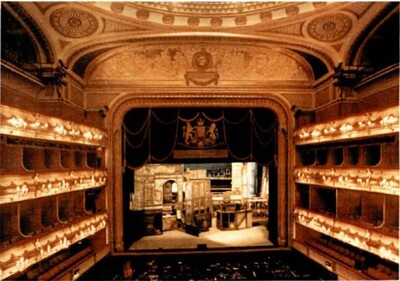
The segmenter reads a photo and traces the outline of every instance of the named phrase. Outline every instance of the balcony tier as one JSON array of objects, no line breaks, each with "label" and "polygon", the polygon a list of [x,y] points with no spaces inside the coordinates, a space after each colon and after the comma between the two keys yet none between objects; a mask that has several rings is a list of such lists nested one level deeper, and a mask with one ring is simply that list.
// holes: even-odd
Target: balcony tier
[{"label": "balcony tier", "polygon": [[323,168],[303,167],[305,168],[296,168],[294,174],[296,183],[313,184],[332,187],[349,189],[362,191],[366,191],[382,193],[393,195],[400,195],[400,179],[398,169],[373,169],[367,168],[363,169],[359,168],[333,168],[329,169]]},{"label": "balcony tier", "polygon": [[97,170],[89,169],[87,170],[54,172],[42,173],[26,173],[14,175],[4,175],[0,176],[0,205],[15,202],[39,198],[78,190],[82,190],[102,186],[106,184],[107,176],[106,170]]},{"label": "balcony tier", "polygon": [[57,252],[67,248],[71,245],[98,232],[99,231],[106,228],[108,224],[107,219],[107,214],[103,213],[87,217],[77,222],[73,222],[48,233],[41,234],[24,240],[2,251],[0,255],[0,279],[4,279],[16,273],[23,271],[32,265],[51,256]]},{"label": "balcony tier", "polygon": [[338,220],[338,219],[326,216],[319,213],[297,208],[294,211],[294,216],[295,222],[299,224],[324,234],[351,245],[379,256],[384,259],[399,263],[399,251],[398,236],[392,236],[381,233],[379,230],[373,230],[369,228],[366,228]]}]

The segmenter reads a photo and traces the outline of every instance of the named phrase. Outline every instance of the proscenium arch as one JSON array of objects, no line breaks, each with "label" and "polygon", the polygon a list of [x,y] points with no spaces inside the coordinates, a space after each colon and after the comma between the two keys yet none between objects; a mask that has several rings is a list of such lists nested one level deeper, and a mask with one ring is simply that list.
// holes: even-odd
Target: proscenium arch
[{"label": "proscenium arch", "polygon": [[278,135],[277,168],[277,196],[278,200],[277,205],[278,234],[277,241],[279,247],[287,247],[291,245],[291,221],[290,214],[293,198],[293,181],[292,176],[294,169],[294,145],[291,141],[294,127],[294,116],[290,109],[290,103],[280,95],[267,93],[262,95],[242,94],[195,94],[177,95],[165,94],[125,94],[119,96],[111,102],[109,113],[106,118],[106,125],[109,137],[108,144],[109,150],[107,162],[110,181],[108,188],[107,202],[110,207],[110,239],[114,244],[111,248],[111,252],[117,254],[125,251],[123,232],[123,193],[122,186],[123,182],[122,175],[122,135],[121,126],[124,116],[129,110],[137,108],[172,108],[176,107],[187,108],[199,107],[208,108],[250,108],[255,107],[267,108],[275,113],[279,122]]}]

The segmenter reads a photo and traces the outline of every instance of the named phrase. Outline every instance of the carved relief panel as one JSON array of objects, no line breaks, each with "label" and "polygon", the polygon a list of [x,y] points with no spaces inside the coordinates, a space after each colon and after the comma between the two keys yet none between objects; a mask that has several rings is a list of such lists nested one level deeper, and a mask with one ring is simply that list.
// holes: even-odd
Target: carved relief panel
[{"label": "carved relief panel", "polygon": [[237,81],[241,84],[254,82],[263,83],[270,81],[309,81],[311,72],[308,64],[298,56],[293,53],[285,53],[278,49],[244,46],[229,46],[221,44],[204,46],[204,44],[188,44],[160,45],[148,45],[134,46],[112,55],[106,55],[99,59],[100,63],[96,62],[92,63],[88,72],[87,78],[96,82],[103,80],[111,80],[126,81],[138,83],[150,83],[159,84],[172,82],[176,85],[190,84],[203,85],[224,83],[233,84]]}]

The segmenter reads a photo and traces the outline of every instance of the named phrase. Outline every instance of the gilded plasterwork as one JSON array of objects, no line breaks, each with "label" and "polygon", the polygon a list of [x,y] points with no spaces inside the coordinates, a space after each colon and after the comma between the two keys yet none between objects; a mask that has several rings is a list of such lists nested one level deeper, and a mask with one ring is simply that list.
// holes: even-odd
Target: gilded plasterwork
[{"label": "gilded plasterwork", "polygon": [[85,37],[94,33],[98,28],[98,22],[95,16],[85,11],[77,9],[66,9],[62,8],[54,11],[50,17],[50,22],[53,28],[58,32],[66,37],[77,38]]},{"label": "gilded plasterwork", "polygon": [[[185,73],[193,69],[192,63],[192,59],[195,54],[200,51],[203,47],[190,45],[179,45],[164,47],[152,46],[132,48],[111,57],[107,59],[96,67],[90,75],[90,80],[115,80],[136,81],[167,80],[184,82]],[[281,53],[276,50],[270,49],[250,47],[235,47],[213,46],[212,47],[204,48],[212,57],[213,64],[210,70],[214,71],[219,74],[221,81],[261,81],[272,80],[279,81],[283,80],[302,81],[308,81],[309,77],[304,65],[298,60]]]},{"label": "gilded plasterwork", "polygon": [[212,28],[218,27],[225,28],[254,26],[272,20],[279,20],[283,18],[288,18],[311,12],[324,6],[328,3],[322,2],[315,3],[309,2],[300,2],[296,3],[284,2],[271,2],[267,1],[263,2],[205,2],[201,1],[181,2],[161,2],[157,1],[143,2],[115,2],[109,3],[108,2],[92,2],[89,4],[125,17],[131,19],[135,19],[148,22],[154,24],[168,25],[181,28],[186,27],[194,28],[198,26]]},{"label": "gilded plasterwork", "polygon": [[243,12],[253,12],[258,11],[262,9],[272,8],[284,3],[285,2],[218,2],[137,2],[133,3],[129,3],[128,5],[143,7],[150,9],[162,11],[166,11],[180,13],[187,13],[203,15],[204,14],[235,14]]},{"label": "gilded plasterwork", "polygon": [[106,19],[103,19],[104,23],[104,27],[103,31],[104,33],[121,32],[138,32],[146,30],[145,28],[137,27],[139,26],[130,25],[118,22],[119,21],[114,21]]},{"label": "gilded plasterwork", "polygon": [[338,14],[334,14],[326,15],[316,18],[309,23],[307,30],[311,37],[320,41],[330,42],[339,40],[343,38],[350,32],[352,25],[352,21],[350,17],[344,14]]}]

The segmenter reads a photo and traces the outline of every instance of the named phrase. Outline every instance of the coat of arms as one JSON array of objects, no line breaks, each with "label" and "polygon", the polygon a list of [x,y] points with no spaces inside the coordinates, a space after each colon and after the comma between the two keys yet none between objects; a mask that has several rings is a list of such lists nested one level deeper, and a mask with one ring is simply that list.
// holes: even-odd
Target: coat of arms
[{"label": "coat of arms", "polygon": [[219,137],[216,123],[212,122],[207,126],[203,118],[199,117],[196,121],[196,125],[193,126],[189,121],[186,121],[186,125],[182,127],[183,131],[183,136],[185,144],[195,147],[208,147],[214,145]]}]

